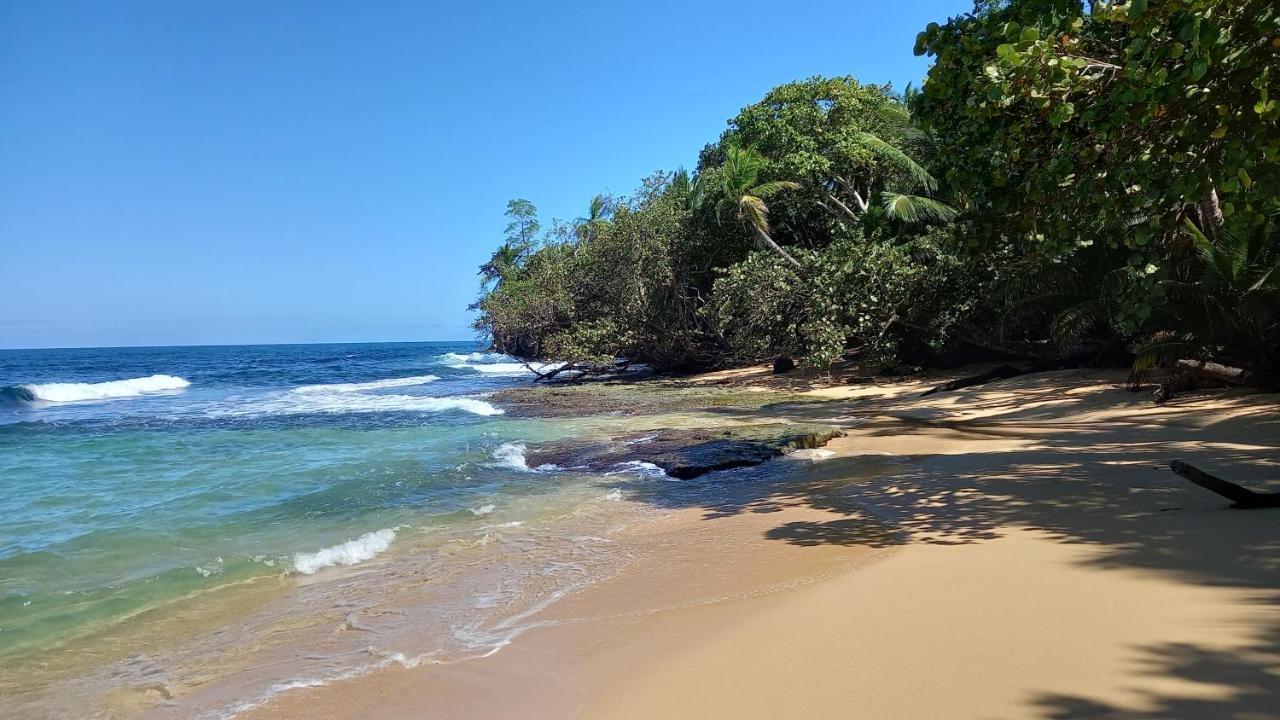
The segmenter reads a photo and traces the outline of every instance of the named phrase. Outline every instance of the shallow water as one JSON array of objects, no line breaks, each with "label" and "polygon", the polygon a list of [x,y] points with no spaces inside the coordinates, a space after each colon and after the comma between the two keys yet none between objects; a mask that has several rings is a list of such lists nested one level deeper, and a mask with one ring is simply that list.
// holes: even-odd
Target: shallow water
[{"label": "shallow water", "polygon": [[[616,566],[606,535],[635,516],[619,509],[616,479],[525,468],[521,444],[582,433],[584,423],[509,418],[484,395],[530,379],[527,369],[503,356],[476,352],[472,344],[401,344],[0,351],[0,697],[19,698],[0,713],[87,713],[91,695],[115,692],[118,702],[157,701],[176,715],[224,714],[290,683],[315,682],[386,662],[411,663],[492,651],[509,640],[523,615]],[[244,663],[277,662],[289,647],[307,648],[308,656],[237,683],[234,697],[202,696],[197,705],[172,703],[213,679],[236,677]],[[336,617],[346,618],[337,636],[326,626]],[[318,634],[338,639],[317,646]]]}]

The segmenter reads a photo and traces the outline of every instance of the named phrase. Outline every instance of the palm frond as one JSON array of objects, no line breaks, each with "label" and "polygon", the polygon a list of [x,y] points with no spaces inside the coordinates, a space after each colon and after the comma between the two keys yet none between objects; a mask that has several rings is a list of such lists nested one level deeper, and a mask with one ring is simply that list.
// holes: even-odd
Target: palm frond
[{"label": "palm frond", "polygon": [[591,198],[587,219],[589,221],[602,220],[608,214],[610,202],[606,196],[599,194]]},{"label": "palm frond", "polygon": [[761,198],[751,195],[744,195],[738,202],[739,217],[746,223],[752,226],[759,232],[768,234],[768,207]]},{"label": "palm frond", "polygon": [[940,201],[931,198],[920,196],[887,192],[883,194],[885,212],[889,217],[908,224],[919,224],[927,222],[945,222],[953,219],[959,214],[956,209]]},{"label": "palm frond", "polygon": [[759,152],[749,147],[745,148],[730,144],[726,150],[726,159],[722,169],[725,185],[730,194],[736,194],[755,185],[761,168],[763,164],[763,158]]},{"label": "palm frond", "polygon": [[788,190],[795,190],[800,188],[800,184],[792,181],[773,181],[755,186],[749,190],[749,194],[757,197],[766,199],[780,192]]},{"label": "palm frond", "polygon": [[897,102],[887,102],[879,107],[876,112],[882,124],[907,140],[914,140],[924,137],[925,133],[913,123],[910,111],[904,104]]},{"label": "palm frond", "polygon": [[1193,356],[1203,351],[1203,344],[1197,341],[1194,335],[1189,333],[1181,335],[1166,331],[1157,333],[1136,345],[1133,349],[1135,357],[1131,371],[1131,382],[1138,385],[1151,369],[1170,365],[1179,360]]},{"label": "palm frond", "polygon": [[1066,308],[1054,318],[1051,328],[1051,333],[1059,348],[1066,350],[1075,345],[1079,340],[1085,336],[1104,319],[1105,315],[1104,309],[1098,300],[1088,300]]},{"label": "palm frond", "polygon": [[907,176],[912,183],[930,193],[935,192],[938,186],[937,180],[921,165],[896,146],[870,133],[863,132],[858,137],[861,142],[884,160]]}]

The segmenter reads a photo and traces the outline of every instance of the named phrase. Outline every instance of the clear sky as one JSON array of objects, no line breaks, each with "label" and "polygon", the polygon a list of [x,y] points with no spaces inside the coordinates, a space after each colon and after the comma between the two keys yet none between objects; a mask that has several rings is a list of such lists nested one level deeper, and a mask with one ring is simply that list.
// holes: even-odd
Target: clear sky
[{"label": "clear sky", "polygon": [[970,9],[970,0],[719,2],[649,0],[635,3],[489,2],[35,2],[0,0],[0,347],[470,339],[468,305],[477,293],[476,268],[500,241],[506,200],[527,196],[546,220],[582,216],[597,191],[629,192],[652,170],[694,166],[699,148],[719,135],[727,119],[776,84],[813,75],[853,74],[865,82],[919,83],[928,66],[911,53],[915,34],[929,22]]}]

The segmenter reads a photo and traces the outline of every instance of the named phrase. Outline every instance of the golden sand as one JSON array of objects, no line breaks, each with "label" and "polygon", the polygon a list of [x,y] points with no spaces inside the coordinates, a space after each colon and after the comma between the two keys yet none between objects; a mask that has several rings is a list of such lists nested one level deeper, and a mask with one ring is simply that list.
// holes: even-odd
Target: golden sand
[{"label": "golden sand", "polygon": [[703,381],[800,390],[838,402],[772,410],[782,418],[839,422],[850,430],[822,461],[791,458],[776,463],[813,463],[804,480],[752,489],[718,507],[688,507],[634,531],[641,556],[622,573],[544,610],[537,626],[491,657],[451,665],[388,670],[319,688],[288,692],[244,715],[255,718],[1048,718],[1280,718],[1280,511],[1239,511],[1169,472],[1167,462],[1178,457],[1258,490],[1280,490],[1280,397],[1221,391],[1182,397],[1161,408],[1121,387],[1122,375],[1089,371],[1045,373],[920,399],[923,383],[846,384],[806,376],[775,380],[759,369],[714,375]]}]

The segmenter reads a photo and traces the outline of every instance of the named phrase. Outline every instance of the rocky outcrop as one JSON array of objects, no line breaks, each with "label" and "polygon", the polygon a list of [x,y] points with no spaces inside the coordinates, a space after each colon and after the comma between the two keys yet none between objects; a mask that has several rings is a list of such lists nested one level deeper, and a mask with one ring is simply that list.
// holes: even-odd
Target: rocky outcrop
[{"label": "rocky outcrop", "polygon": [[757,465],[795,449],[820,447],[842,434],[839,430],[825,426],[765,425],[721,430],[700,430],[676,429],[624,435],[603,441],[585,443],[564,441],[528,449],[527,461],[530,466],[555,465],[561,468],[597,472],[610,472],[628,464],[648,463],[662,469],[670,478],[691,479],[711,472]]}]

